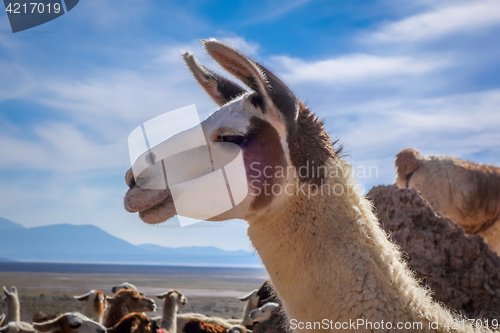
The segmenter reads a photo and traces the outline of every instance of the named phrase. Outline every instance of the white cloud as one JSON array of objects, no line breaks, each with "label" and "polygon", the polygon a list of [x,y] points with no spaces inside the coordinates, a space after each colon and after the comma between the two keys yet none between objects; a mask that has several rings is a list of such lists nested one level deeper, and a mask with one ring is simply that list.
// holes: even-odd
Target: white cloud
[{"label": "white cloud", "polygon": [[289,0],[291,1],[284,2],[268,1],[263,3],[256,3],[256,6],[252,7],[248,7],[248,3],[245,8],[244,6],[246,16],[249,14],[256,14],[251,16],[247,19],[241,22],[242,25],[254,25],[275,20],[286,15],[294,10],[299,7],[311,1],[312,0]]},{"label": "white cloud", "polygon": [[390,56],[386,57],[367,54],[352,54],[336,58],[312,62],[307,62],[297,58],[291,58],[287,56],[277,56],[272,58],[276,68],[281,68],[283,78],[288,82],[293,83],[317,81],[322,83],[343,82],[355,82],[371,80],[393,76],[401,76],[408,75],[412,76],[425,74],[434,70],[451,65],[451,60],[444,58],[438,59],[426,57],[416,58],[401,56]]},{"label": "white cloud", "polygon": [[259,44],[245,40],[244,38],[236,36],[232,37],[224,37],[220,38],[220,40],[230,45],[231,45],[246,55],[250,55],[251,56],[257,54],[257,53],[259,49]]},{"label": "white cloud", "polygon": [[365,36],[364,40],[368,42],[406,42],[425,41],[439,38],[448,35],[460,33],[473,33],[484,28],[500,24],[500,2],[497,0],[482,0],[480,1],[472,1],[464,3],[460,2],[442,7],[434,8],[430,11],[415,15],[396,22],[385,25],[378,31],[372,34]]},{"label": "white cloud", "polygon": [[[369,189],[372,185],[393,183],[394,177],[393,157],[402,149],[412,147],[419,149],[423,154],[437,154],[448,155],[469,159],[474,156],[474,162],[500,165],[499,155],[480,157],[482,153],[490,151],[500,152],[500,114],[497,109],[500,102],[500,89],[495,90],[435,98],[419,99],[401,98],[394,100],[376,101],[345,107],[335,111],[334,115],[326,118],[326,124],[332,134],[337,135],[347,144],[347,151],[357,166],[376,166],[379,171],[379,178],[361,179]],[[318,109],[327,109],[326,105]]]},{"label": "white cloud", "polygon": [[119,140],[109,143],[103,144],[93,140],[81,130],[69,123],[52,122],[34,127],[33,134],[37,136],[35,140],[4,135],[0,135],[0,146],[3,147],[1,151],[0,168],[59,171],[57,172],[72,172],[93,169],[105,169],[120,166],[127,167],[127,150],[126,143]]},{"label": "white cloud", "polygon": [[33,87],[35,82],[33,76],[22,66],[13,62],[6,62],[0,61],[0,101],[10,99],[15,99],[21,96],[29,94]]}]

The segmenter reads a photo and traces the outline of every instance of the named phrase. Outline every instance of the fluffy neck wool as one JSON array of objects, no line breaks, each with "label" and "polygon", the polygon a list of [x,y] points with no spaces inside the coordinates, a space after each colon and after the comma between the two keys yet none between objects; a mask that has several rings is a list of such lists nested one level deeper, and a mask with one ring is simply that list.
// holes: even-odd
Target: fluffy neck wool
[{"label": "fluffy neck wool", "polygon": [[[402,260],[396,246],[388,240],[386,235],[379,225],[368,200],[360,195],[349,164],[337,158],[328,161],[328,168],[331,173],[323,187],[324,193],[309,197],[302,192],[287,198],[282,206],[258,218],[249,221],[248,235],[259,254],[284,305],[289,321],[308,323],[327,321],[338,322],[355,322],[359,319],[374,323],[422,322],[421,329],[396,329],[400,332],[441,332],[450,331],[442,326],[452,323],[453,316],[431,300],[426,290],[420,287]],[[342,331],[372,331],[369,326],[351,327]],[[296,331],[326,331],[318,327],[305,329],[296,328]],[[432,324],[437,321],[439,325],[436,330]],[[330,193],[326,192],[329,184]],[[460,328],[453,332],[461,332]]]}]

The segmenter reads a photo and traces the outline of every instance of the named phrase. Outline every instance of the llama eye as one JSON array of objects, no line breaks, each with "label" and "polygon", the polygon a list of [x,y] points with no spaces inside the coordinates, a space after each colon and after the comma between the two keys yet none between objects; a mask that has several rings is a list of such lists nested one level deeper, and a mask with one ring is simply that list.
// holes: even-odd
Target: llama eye
[{"label": "llama eye", "polygon": [[245,138],[244,136],[238,135],[221,135],[223,136],[218,136],[218,139],[222,141],[222,142],[226,142],[233,143],[238,145],[242,144]]},{"label": "llama eye", "polygon": [[81,325],[81,323],[74,323],[69,326],[73,329],[76,329],[80,327]]}]

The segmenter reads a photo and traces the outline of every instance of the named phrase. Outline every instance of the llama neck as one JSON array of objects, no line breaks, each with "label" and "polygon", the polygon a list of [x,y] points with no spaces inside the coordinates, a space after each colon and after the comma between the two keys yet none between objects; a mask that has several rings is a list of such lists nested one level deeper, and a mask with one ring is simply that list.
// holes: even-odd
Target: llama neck
[{"label": "llama neck", "polygon": [[89,318],[99,323],[100,324],[102,324],[104,315],[104,309],[99,305],[98,300],[94,298],[84,302],[83,310],[82,313]]},{"label": "llama neck", "polygon": [[13,295],[9,296],[7,302],[7,313],[6,317],[4,321],[5,324],[11,322],[20,322],[20,304],[17,295],[13,294]]},{"label": "llama neck", "polygon": [[[427,331],[429,322],[438,321],[442,324],[453,319],[449,313],[433,303],[402,262],[396,246],[389,241],[371,211],[371,205],[364,197],[356,193],[356,184],[351,175],[351,167],[345,161],[330,161],[329,194],[327,185],[323,186],[323,194],[308,197],[307,193],[288,197],[283,206],[259,219],[249,220],[248,234],[255,248],[259,254],[284,305],[290,321],[294,318],[298,322],[321,322],[325,319],[335,322],[347,322],[362,319],[373,322],[422,322],[423,331]],[[364,326],[355,330],[362,333]]]},{"label": "llama neck", "polygon": [[177,302],[179,297],[175,297],[171,298],[168,294],[165,299],[160,327],[168,331],[173,333],[177,332],[177,325],[176,321],[177,321],[176,315],[178,310],[178,306]]},{"label": "llama neck", "polygon": [[251,296],[246,303],[243,313],[241,325],[245,326],[250,325],[254,322],[250,319],[250,312],[258,307],[258,298]]},{"label": "llama neck", "polygon": [[121,302],[117,302],[119,303],[114,303],[110,304],[106,318],[104,326],[107,328],[110,328],[114,326],[125,316],[130,313],[127,308],[125,304]]}]

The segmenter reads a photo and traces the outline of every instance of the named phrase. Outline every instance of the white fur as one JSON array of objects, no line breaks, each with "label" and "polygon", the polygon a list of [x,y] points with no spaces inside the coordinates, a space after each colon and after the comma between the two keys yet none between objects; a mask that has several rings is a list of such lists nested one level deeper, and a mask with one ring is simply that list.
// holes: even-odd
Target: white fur
[{"label": "white fur", "polygon": [[251,319],[253,323],[266,321],[267,320],[279,309],[279,304],[277,303],[269,302],[259,308],[252,310],[249,315],[250,321]]}]

